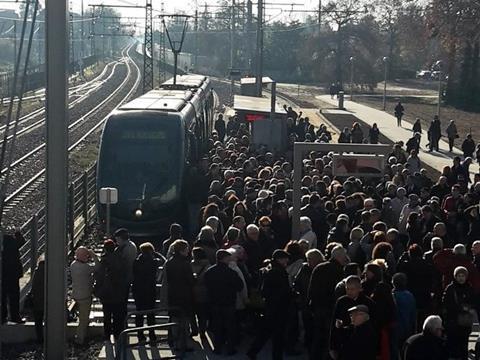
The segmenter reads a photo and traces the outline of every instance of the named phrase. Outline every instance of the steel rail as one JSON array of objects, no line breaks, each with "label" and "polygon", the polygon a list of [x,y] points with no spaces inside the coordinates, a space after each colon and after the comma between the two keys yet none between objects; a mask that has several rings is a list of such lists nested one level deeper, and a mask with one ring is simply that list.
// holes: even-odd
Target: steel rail
[{"label": "steel rail", "polygon": [[[128,100],[137,89],[139,85],[141,77],[141,72],[138,66],[128,54],[128,52],[131,48],[130,46],[127,51],[127,62],[126,62],[128,73],[121,85],[107,98],[109,100],[126,86],[131,77],[131,69],[130,60],[136,69],[137,75],[134,85],[129,91],[115,107],[115,109],[122,105],[127,100]],[[6,197],[5,202],[5,213],[7,213],[10,209],[9,205],[14,199],[18,197],[36,182],[40,183],[44,180],[42,178],[45,173],[46,169],[44,168],[33,176],[20,187]],[[73,144],[69,146],[68,151],[71,152],[84,142],[86,138],[96,131],[104,124],[108,117],[108,114],[86,132],[82,137]],[[32,151],[28,155],[32,156],[34,153],[38,152],[45,147],[45,142]],[[83,120],[93,112],[92,110],[81,118]],[[78,120],[69,126],[69,131],[73,125],[79,122]],[[102,105],[107,101],[103,100]],[[23,161],[27,159],[25,155]],[[96,110],[102,106],[98,106]],[[2,175],[5,169],[2,171]]]}]

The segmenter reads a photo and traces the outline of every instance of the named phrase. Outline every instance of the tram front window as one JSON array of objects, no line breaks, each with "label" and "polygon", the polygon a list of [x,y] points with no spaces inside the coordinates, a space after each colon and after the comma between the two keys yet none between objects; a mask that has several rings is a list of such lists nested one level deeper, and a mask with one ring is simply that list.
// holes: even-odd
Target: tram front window
[{"label": "tram front window", "polygon": [[133,126],[116,126],[108,135],[102,145],[102,164],[103,172],[102,177],[104,185],[119,188],[119,201],[130,201],[134,200],[154,202],[158,204],[164,204],[176,199],[178,191],[179,175],[179,146],[180,142],[174,128],[168,124],[148,121],[147,124],[141,124],[138,120]]}]

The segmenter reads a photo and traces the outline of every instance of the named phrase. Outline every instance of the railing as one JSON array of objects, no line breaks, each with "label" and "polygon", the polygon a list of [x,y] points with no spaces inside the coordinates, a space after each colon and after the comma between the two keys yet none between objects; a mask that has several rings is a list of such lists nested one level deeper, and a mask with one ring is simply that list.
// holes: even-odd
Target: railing
[{"label": "railing", "polygon": [[[162,307],[148,310],[134,311],[128,313],[125,322],[126,329],[122,331],[119,337],[119,351],[118,349],[116,360],[127,360],[127,348],[131,348],[139,346],[139,343],[130,344],[128,340],[128,336],[130,333],[147,331],[149,330],[168,329],[169,332],[166,338],[157,338],[157,343],[167,342],[168,346],[164,347],[156,346],[156,349],[163,350],[171,350],[173,355],[165,357],[163,355],[161,359],[173,359],[182,358],[185,354],[187,338],[185,331],[183,331],[179,323],[174,322],[169,314],[173,312],[177,313],[177,317],[181,318],[185,316],[182,310],[176,307]],[[128,323],[129,319],[137,315],[161,314],[159,313],[167,313],[167,315],[161,315],[156,317],[157,320],[164,320],[166,323],[147,326],[128,328]],[[179,343],[183,346],[178,351],[178,356],[173,347]],[[172,332],[170,328],[178,328],[176,332]],[[180,341],[179,337],[184,337]]]},{"label": "railing", "polygon": [[[134,344],[132,345],[128,344],[128,334],[140,331],[157,330],[165,329],[170,330],[171,328],[178,327],[178,323],[164,323],[166,324],[161,324],[149,326],[130,328],[123,330],[119,337],[119,348],[117,354],[115,358],[117,360],[127,360],[127,348],[136,346],[139,344]],[[168,356],[166,357],[162,356],[162,359],[175,359],[180,358],[180,359],[184,356],[184,352],[182,352],[178,355]],[[157,346],[156,349],[162,349]],[[170,349],[169,347],[164,349]]]},{"label": "railing", "polygon": [[[96,164],[92,166],[70,184],[69,189],[67,227],[68,231],[66,245],[68,250],[73,250],[79,241],[87,232],[89,227],[96,216]],[[38,257],[44,250],[46,239],[46,218],[44,206],[21,227],[21,232],[26,240],[24,245],[20,249],[20,255],[24,273],[30,269],[32,274],[35,268]]]}]

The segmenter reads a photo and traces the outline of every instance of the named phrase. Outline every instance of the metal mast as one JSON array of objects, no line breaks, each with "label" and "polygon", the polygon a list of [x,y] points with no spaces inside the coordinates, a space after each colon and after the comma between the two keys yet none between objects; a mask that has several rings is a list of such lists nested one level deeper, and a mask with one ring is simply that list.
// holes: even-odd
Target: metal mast
[{"label": "metal mast", "polygon": [[144,50],[144,58],[143,81],[143,94],[153,89],[153,49],[152,16],[152,0],[146,0],[146,10],[145,27]]},{"label": "metal mast", "polygon": [[262,88],[263,66],[263,0],[258,0],[258,11],[257,22],[256,57],[256,90],[257,96],[262,97]]},{"label": "metal mast", "polygon": [[71,74],[75,73],[75,58],[74,45],[75,47],[74,40],[74,25],[73,18],[74,20],[71,4],[70,2],[70,12],[69,17],[70,21],[69,26],[69,33],[71,45],[70,51],[71,51],[70,61],[69,72]]},{"label": "metal mast", "polygon": [[[159,32],[160,36],[159,47],[159,80],[160,84],[166,81],[166,52],[165,45],[166,47],[165,34],[165,29],[164,22],[160,20],[160,27]],[[164,2],[162,2],[161,5],[161,13],[164,14]]]}]

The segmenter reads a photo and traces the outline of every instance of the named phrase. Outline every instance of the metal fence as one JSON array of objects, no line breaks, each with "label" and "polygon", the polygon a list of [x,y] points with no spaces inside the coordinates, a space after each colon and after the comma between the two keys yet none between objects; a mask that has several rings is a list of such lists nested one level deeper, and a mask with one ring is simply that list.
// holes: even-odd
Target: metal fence
[{"label": "metal fence", "polygon": [[[68,233],[65,242],[66,249],[69,251],[74,249],[78,242],[87,232],[89,227],[96,218],[96,163],[69,185],[68,212],[67,224]],[[23,225],[21,227],[21,231],[26,241],[20,249],[21,260],[24,273],[30,269],[32,274],[36,266],[38,256],[44,252],[46,237],[46,218],[45,207],[43,207]]]}]

